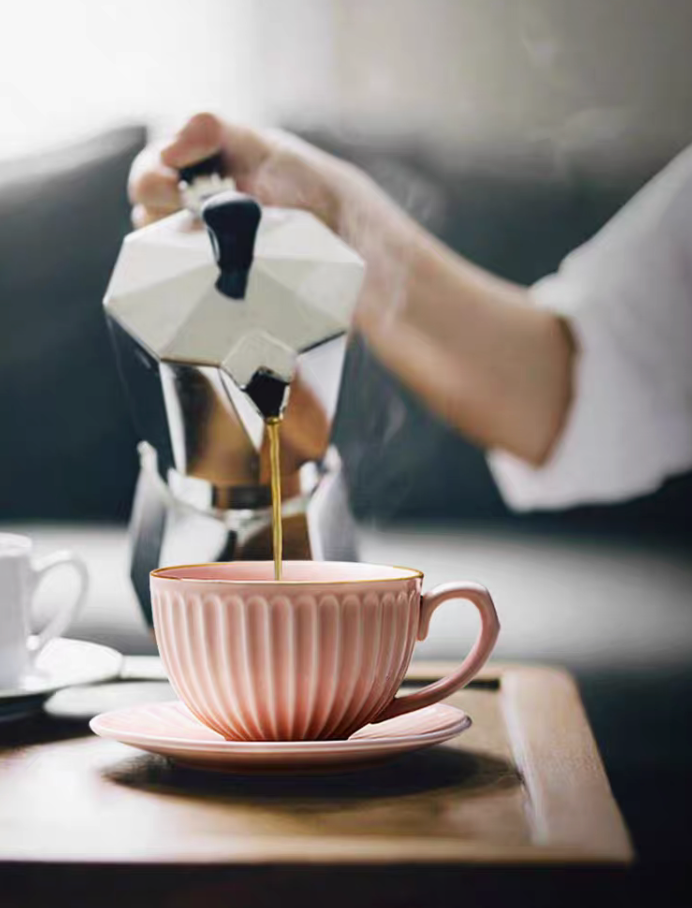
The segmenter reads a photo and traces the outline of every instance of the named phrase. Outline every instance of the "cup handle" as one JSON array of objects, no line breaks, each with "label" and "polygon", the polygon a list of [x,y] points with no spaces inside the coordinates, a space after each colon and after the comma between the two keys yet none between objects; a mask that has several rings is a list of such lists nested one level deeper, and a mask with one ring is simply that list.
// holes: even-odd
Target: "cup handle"
[{"label": "cup handle", "polygon": [[481,620],[481,628],[472,649],[455,672],[411,694],[395,698],[374,721],[381,721],[428,706],[443,699],[467,684],[477,673],[487,660],[495,645],[500,629],[499,620],[490,594],[486,588],[476,582],[442,584],[422,596],[417,639],[422,641],[427,637],[431,616],[438,606],[450,599],[461,599],[471,602],[478,610]]},{"label": "cup handle", "polygon": [[37,655],[50,640],[61,635],[71,623],[83,606],[88,592],[89,580],[88,570],[83,560],[69,551],[59,551],[34,561],[32,567],[34,582],[33,589],[34,593],[42,579],[53,569],[66,564],[71,566],[79,576],[80,582],[80,589],[75,599],[59,608],[38,635],[33,638],[30,645],[30,649],[33,656]]}]

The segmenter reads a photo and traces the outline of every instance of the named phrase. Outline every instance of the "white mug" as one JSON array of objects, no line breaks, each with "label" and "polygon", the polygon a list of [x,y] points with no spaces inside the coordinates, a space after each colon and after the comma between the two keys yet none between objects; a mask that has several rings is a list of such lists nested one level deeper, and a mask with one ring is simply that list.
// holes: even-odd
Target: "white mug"
[{"label": "white mug", "polygon": [[[85,563],[77,556],[69,552],[57,552],[39,559],[32,559],[32,540],[25,536],[5,533],[0,533],[0,690],[15,687],[35,658],[48,642],[65,631],[83,605],[88,589],[88,573]],[[52,568],[69,564],[78,574],[80,586],[76,599],[57,608],[44,628],[34,637],[30,637],[30,612],[34,593],[42,579]]]}]

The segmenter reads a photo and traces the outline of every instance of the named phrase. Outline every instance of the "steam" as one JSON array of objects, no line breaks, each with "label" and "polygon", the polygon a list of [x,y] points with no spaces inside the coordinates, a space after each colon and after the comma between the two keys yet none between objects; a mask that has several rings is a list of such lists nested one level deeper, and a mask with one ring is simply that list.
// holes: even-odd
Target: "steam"
[{"label": "steam", "polygon": [[626,134],[633,121],[634,109],[631,104],[613,104],[593,103],[593,90],[589,83],[588,67],[580,66],[576,72],[575,67],[569,65],[568,48],[560,36],[560,30],[538,3],[522,1],[513,7],[516,18],[516,31],[530,67],[544,87],[552,90],[555,104],[565,110],[562,118],[541,129],[534,130],[534,138],[551,140],[557,153],[568,153],[578,148],[593,147],[610,143]]},{"label": "steam", "polygon": [[[415,420],[421,421],[421,411],[397,380],[381,366],[368,348],[367,341],[361,336],[352,340],[345,370],[336,439],[343,458],[356,514],[381,519],[393,518],[400,511],[415,484],[434,458],[436,440],[426,417],[421,431],[416,432]],[[408,247],[396,238],[400,235],[394,224],[388,229],[389,223],[402,217],[398,206],[413,219],[436,231],[443,223],[444,201],[440,189],[410,166],[383,156],[372,161],[367,169],[380,188],[362,205],[357,195],[342,213],[339,232],[365,259],[368,268],[357,315],[359,325],[368,324],[378,332],[386,332],[404,315],[409,287],[411,266]]]},{"label": "steam", "polygon": [[[398,205],[411,217],[436,232],[444,224],[445,200],[441,188],[408,163],[374,155],[365,165],[380,191],[350,171],[334,173],[332,160],[300,140],[279,132],[275,151],[254,175],[252,186],[243,186],[266,204],[307,209],[317,214],[366,260],[366,275],[356,317],[356,324],[370,323],[385,331],[401,316],[406,305],[411,262],[396,225],[402,217]],[[351,339],[342,378],[341,394],[333,438],[342,456],[356,514],[365,513],[384,519],[395,515],[420,475],[434,458],[437,441],[429,423],[401,385],[377,361],[358,332]],[[335,213],[326,184],[320,184],[319,175],[349,181],[343,193],[346,203]],[[423,431],[411,425],[416,415]]]}]

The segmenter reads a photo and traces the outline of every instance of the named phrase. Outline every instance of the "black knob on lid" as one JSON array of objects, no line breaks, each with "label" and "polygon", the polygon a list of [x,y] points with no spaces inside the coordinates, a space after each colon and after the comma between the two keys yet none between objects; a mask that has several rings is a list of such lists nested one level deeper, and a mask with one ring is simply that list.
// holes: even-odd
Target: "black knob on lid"
[{"label": "black knob on lid", "polygon": [[193,164],[180,168],[178,172],[181,180],[190,186],[197,177],[216,175],[224,176],[224,170],[222,157],[219,152],[211,156]]},{"label": "black knob on lid", "polygon": [[261,209],[258,203],[250,196],[232,191],[226,191],[215,195],[204,203],[201,214],[209,233],[220,273],[216,286],[219,291],[235,299],[244,299],[250,269],[252,265],[256,235],[261,217]]}]

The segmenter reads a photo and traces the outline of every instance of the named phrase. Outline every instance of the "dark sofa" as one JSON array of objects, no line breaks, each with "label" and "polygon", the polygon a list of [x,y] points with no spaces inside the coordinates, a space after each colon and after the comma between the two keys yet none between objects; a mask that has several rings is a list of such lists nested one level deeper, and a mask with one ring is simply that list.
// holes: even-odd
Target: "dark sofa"
[{"label": "dark sofa", "polygon": [[100,304],[123,235],[129,228],[129,207],[124,186],[133,157],[144,146],[146,131],[142,126],[121,128],[70,147],[20,161],[0,163],[0,433],[0,519],[127,519],[136,469],[133,430],[127,413]]}]

